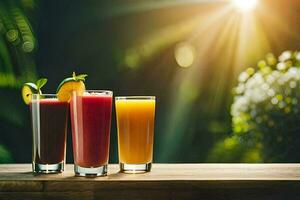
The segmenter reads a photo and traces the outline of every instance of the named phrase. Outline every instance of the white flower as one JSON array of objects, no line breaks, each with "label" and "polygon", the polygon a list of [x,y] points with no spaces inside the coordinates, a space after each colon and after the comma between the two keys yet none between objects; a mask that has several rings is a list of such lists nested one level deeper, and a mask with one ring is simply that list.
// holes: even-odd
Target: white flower
[{"label": "white flower", "polygon": [[257,72],[259,73],[254,74],[253,78],[260,83],[263,82],[263,75],[262,77],[261,73]]},{"label": "white flower", "polygon": [[282,109],[283,108],[284,108],[286,104],[284,103],[286,102],[280,101],[278,105],[278,107]]},{"label": "white flower", "polygon": [[239,82],[244,82],[249,78],[249,74],[246,72],[242,72],[239,76],[238,80],[239,78]]},{"label": "white flower", "polygon": [[300,80],[300,72],[299,68],[293,67],[292,67],[287,71],[286,75],[290,78],[297,80]]},{"label": "white flower", "polygon": [[236,98],[234,104],[232,106],[231,112],[232,116],[236,116],[240,114],[242,112],[246,112],[248,107],[248,102],[249,102],[247,98],[242,96]]},{"label": "white flower", "polygon": [[256,86],[256,82],[254,78],[253,77],[249,79],[248,80],[245,84],[246,88],[246,89],[250,89],[255,87]]},{"label": "white flower", "polygon": [[300,53],[299,51],[296,55],[296,58],[299,62],[300,58]]},{"label": "white flower", "polygon": [[286,68],[286,67],[285,63],[280,62],[280,63],[277,64],[277,69],[280,70],[285,70]]},{"label": "white flower", "polygon": [[269,88],[269,84],[265,83],[263,84],[261,85],[263,86],[261,86],[263,90],[268,90]]},{"label": "white flower", "polygon": [[281,75],[282,74],[278,71],[276,70],[272,72],[271,75],[276,79],[280,77]]},{"label": "white flower", "polygon": [[275,97],[274,96],[271,100],[271,103],[275,105],[278,103],[278,99]]},{"label": "white flower", "polygon": [[282,62],[283,62],[291,58],[292,54],[291,51],[284,51],[279,57],[279,61]]},{"label": "white flower", "polygon": [[293,75],[297,75],[298,74],[299,76],[299,69],[295,67],[292,67],[286,72]]},{"label": "white flower", "polygon": [[240,83],[236,89],[236,93],[238,94],[242,94],[245,90],[245,85]]},{"label": "white flower", "polygon": [[266,81],[270,84],[272,84],[275,80],[274,76],[271,74],[266,77]]}]

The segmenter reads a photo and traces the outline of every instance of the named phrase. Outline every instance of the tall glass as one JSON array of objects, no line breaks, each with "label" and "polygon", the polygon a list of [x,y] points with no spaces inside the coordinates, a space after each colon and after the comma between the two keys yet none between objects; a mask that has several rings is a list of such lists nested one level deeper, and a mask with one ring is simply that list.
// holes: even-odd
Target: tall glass
[{"label": "tall glass", "polygon": [[62,102],[58,100],[55,94],[45,94],[41,95],[37,94],[33,94],[31,100],[30,104],[31,116],[33,135],[33,139],[32,164],[33,172],[38,173],[58,173],[64,171],[66,148],[66,140],[67,124],[69,108],[69,102]]},{"label": "tall glass", "polygon": [[118,145],[120,168],[122,172],[134,173],[137,172],[146,172],[151,170],[151,165],[153,157],[153,145],[154,129],[155,107],[155,96],[130,96],[128,97],[116,97],[115,100],[117,120],[118,138]]},{"label": "tall glass", "polygon": [[71,101],[71,113],[72,135],[73,144],[74,164],[74,171],[77,176],[103,176],[107,174],[107,167],[109,156],[110,129],[111,125],[112,99],[113,94],[111,91],[93,90],[86,90],[83,95],[78,95],[73,93]]}]

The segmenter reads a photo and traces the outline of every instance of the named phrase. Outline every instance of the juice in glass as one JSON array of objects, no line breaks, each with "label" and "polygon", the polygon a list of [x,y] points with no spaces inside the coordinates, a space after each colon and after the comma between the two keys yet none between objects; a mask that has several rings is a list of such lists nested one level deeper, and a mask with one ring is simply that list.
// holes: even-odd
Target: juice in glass
[{"label": "juice in glass", "polygon": [[87,91],[81,96],[77,95],[74,93],[70,102],[71,106],[72,140],[73,138],[73,150],[76,175],[83,176],[102,176],[107,174],[107,167],[109,156],[110,129],[111,123],[112,97],[112,91],[95,91]]},{"label": "juice in glass", "polygon": [[155,106],[155,97],[150,96],[133,96],[131,97],[116,97],[116,102],[115,100],[117,118],[118,138],[118,145],[119,159],[121,171],[128,172],[136,172],[140,171],[143,172],[151,170],[151,165],[153,157],[153,146],[154,128]]},{"label": "juice in glass", "polygon": [[40,173],[53,173],[62,172],[64,169],[65,160],[66,144],[66,137],[69,106],[69,102],[62,102],[57,99],[55,94],[45,94],[41,95],[37,94],[33,94],[32,99],[30,103],[31,116],[33,135],[33,153],[32,155],[33,159],[32,163],[33,167],[33,172]]}]

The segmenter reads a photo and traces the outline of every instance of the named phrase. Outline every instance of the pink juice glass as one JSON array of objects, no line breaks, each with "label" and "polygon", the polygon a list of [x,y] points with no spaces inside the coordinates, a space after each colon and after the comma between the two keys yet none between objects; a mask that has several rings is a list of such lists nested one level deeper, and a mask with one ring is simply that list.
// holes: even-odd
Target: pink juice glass
[{"label": "pink juice glass", "polygon": [[70,104],[72,131],[74,162],[74,170],[76,175],[81,176],[105,176],[107,173],[107,167],[109,156],[110,130],[111,125],[112,97],[113,93],[111,91],[95,90],[86,90],[83,95],[78,95],[73,93]]}]

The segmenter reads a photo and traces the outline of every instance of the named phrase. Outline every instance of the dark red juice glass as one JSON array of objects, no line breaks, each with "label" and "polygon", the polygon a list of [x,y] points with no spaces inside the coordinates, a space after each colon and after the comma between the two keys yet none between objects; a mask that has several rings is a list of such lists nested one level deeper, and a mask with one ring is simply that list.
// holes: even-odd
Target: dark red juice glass
[{"label": "dark red juice glass", "polygon": [[32,163],[33,167],[33,172],[38,173],[54,173],[63,172],[65,163],[66,141],[67,123],[69,108],[69,102],[62,102],[57,99],[55,94],[45,94],[41,95],[37,94],[33,94],[32,99],[30,104],[31,116],[33,135],[33,150],[32,155],[33,159]]},{"label": "dark red juice glass", "polygon": [[112,91],[88,90],[82,95],[78,95],[74,92],[70,103],[71,111],[72,137],[73,143],[74,165],[75,174],[81,176],[103,176],[107,174],[107,167],[109,156],[110,129],[111,123],[112,99]]}]

